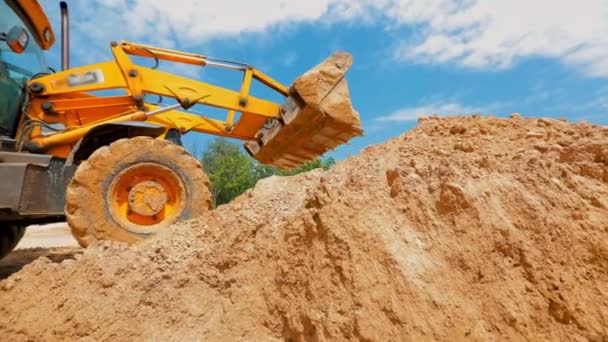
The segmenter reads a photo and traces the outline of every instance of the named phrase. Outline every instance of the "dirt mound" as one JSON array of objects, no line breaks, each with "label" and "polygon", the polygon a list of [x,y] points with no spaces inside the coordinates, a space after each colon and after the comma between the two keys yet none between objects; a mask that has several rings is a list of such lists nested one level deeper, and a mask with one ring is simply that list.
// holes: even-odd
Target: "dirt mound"
[{"label": "dirt mound", "polygon": [[76,259],[54,263],[42,257],[0,283],[0,331],[6,340],[65,340],[83,338],[94,340],[339,340],[344,339],[377,340],[427,339],[450,340],[467,338],[479,340],[512,339],[606,340],[608,331],[608,131],[602,127],[544,119],[475,117],[422,120],[416,129],[383,144],[365,149],[360,156],[343,161],[327,172],[315,171],[300,176],[266,179],[233,202],[219,208],[196,221],[181,224],[153,239],[130,249],[120,244],[97,243]]}]

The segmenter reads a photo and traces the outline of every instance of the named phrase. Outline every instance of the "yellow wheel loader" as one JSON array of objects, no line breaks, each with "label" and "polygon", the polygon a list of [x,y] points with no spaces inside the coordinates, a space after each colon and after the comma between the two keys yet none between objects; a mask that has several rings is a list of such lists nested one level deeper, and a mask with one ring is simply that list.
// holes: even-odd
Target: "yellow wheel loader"
[{"label": "yellow wheel loader", "polygon": [[[243,140],[245,149],[261,163],[284,169],[296,167],[363,133],[358,115],[351,105],[345,74],[352,64],[351,56],[343,52],[336,53],[298,78],[288,87],[249,65],[210,57],[127,42],[111,42],[110,47],[114,60],[69,69],[68,5],[61,1],[62,43],[62,71],[55,72],[46,66],[43,52],[53,45],[55,37],[46,15],[35,0],[0,0],[0,258],[11,251],[22,237],[26,225],[66,220],[79,244],[86,246],[96,239],[110,239],[132,243],[150,236],[177,221],[195,217],[211,209],[212,200],[208,180],[199,161],[188,154],[181,145],[180,135],[193,131]],[[240,88],[234,90],[136,64],[133,56],[149,58],[155,62],[182,63],[204,67],[222,68],[243,74]],[[255,81],[279,94],[285,102],[277,103],[250,95],[250,89]],[[225,118],[221,119],[191,112],[193,105],[226,109]],[[145,99],[153,97],[171,98],[173,104],[163,106]],[[119,89],[120,95],[103,96],[98,91]]]}]

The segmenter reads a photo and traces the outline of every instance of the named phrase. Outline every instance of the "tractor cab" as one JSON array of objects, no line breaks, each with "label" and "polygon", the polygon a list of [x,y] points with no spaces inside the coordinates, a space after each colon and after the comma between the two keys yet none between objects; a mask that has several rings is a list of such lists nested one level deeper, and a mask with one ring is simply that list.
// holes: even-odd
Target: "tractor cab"
[{"label": "tractor cab", "polygon": [[0,136],[3,140],[15,138],[23,107],[26,96],[25,86],[27,81],[37,76],[47,74],[51,72],[46,63],[43,51],[50,47],[54,39],[48,20],[44,14],[40,15],[42,11],[37,3],[29,1],[0,0]]}]

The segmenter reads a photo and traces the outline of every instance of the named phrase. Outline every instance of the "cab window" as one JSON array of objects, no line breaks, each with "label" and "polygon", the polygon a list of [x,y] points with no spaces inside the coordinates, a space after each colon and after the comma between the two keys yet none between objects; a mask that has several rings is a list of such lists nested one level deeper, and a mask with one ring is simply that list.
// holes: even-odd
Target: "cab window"
[{"label": "cab window", "polygon": [[12,51],[5,41],[0,41],[0,135],[8,136],[12,136],[14,132],[25,96],[24,89],[25,83],[35,75],[42,72],[48,72],[44,57],[42,50],[35,40],[35,36],[26,23],[18,13],[17,8],[11,5],[5,0],[0,0],[0,33],[7,33],[13,26],[19,26],[25,29],[29,35],[29,40],[25,50],[19,54]]}]

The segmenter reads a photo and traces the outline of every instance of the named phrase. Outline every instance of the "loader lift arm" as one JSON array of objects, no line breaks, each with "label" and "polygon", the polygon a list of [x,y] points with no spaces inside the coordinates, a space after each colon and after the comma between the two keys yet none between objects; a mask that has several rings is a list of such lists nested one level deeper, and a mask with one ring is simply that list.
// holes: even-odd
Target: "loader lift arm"
[{"label": "loader lift arm", "polygon": [[[39,148],[46,148],[80,138],[69,133],[71,127],[94,127],[108,121],[139,119],[176,129],[183,133],[191,130],[243,139],[253,139],[252,131],[241,128],[233,132],[235,111],[244,113],[239,127],[250,127],[261,118],[279,118],[280,108],[278,104],[256,98],[249,95],[249,91],[253,78],[284,96],[288,96],[288,88],[265,74],[250,66],[228,62],[219,62],[209,61],[205,56],[158,48],[126,42],[112,43],[112,50],[115,60],[72,69],[37,79],[29,85],[30,91],[37,96],[32,102],[32,111],[35,118],[48,123],[64,123],[68,130],[41,138],[34,129],[30,137]],[[243,79],[239,92],[134,64],[129,55],[132,55],[195,65],[220,67],[244,72]],[[185,108],[198,104],[228,109],[225,121],[186,113],[179,111],[169,111],[154,117],[132,116],[133,113],[157,110],[157,106],[143,102],[144,93],[174,98]],[[89,96],[85,92],[124,88],[128,95],[103,97]],[[35,110],[38,101],[40,110]],[[78,85],[79,81],[86,84]]]},{"label": "loader lift arm", "polygon": [[[31,124],[22,123],[20,135],[23,148],[32,152],[52,154],[58,157],[67,158],[73,146],[93,129],[101,125],[122,123],[130,121],[143,121],[183,133],[194,131],[248,141],[245,148],[257,159],[264,163],[283,168],[295,167],[362,133],[358,116],[351,108],[344,77],[351,64],[350,54],[341,53],[329,58],[335,70],[328,76],[310,75],[327,82],[325,93],[307,94],[313,100],[307,100],[292,87],[288,87],[250,65],[189,53],[123,41],[110,43],[114,60],[75,68],[33,79],[28,85],[30,100],[27,118]],[[223,68],[243,73],[243,77],[238,91],[135,64],[130,56],[136,56],[167,61],[207,67]],[[337,84],[345,89],[353,123],[345,126],[324,109],[321,102],[335,91]],[[283,105],[250,95],[250,90],[254,79],[286,99]],[[227,109],[225,120],[220,120],[203,115],[188,113],[177,109],[181,107],[186,110],[195,104]],[[164,108],[144,101],[144,96],[149,94],[175,99],[180,104]],[[92,96],[89,92],[124,88],[126,94],[121,96]],[[45,135],[39,122],[47,124],[63,124],[65,128],[54,133]],[[290,151],[282,141],[271,148],[270,137],[290,140]],[[278,133],[299,115],[301,122],[296,122],[282,134]],[[235,122],[236,113],[240,113],[240,119]]]}]

